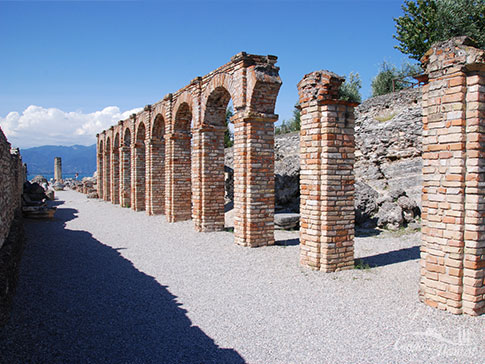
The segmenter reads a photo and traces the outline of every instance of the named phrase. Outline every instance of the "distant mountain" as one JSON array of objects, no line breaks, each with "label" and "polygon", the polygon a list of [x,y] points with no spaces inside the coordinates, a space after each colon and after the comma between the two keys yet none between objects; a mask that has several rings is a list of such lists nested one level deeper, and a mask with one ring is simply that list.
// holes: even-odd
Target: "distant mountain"
[{"label": "distant mountain", "polygon": [[81,176],[91,176],[96,169],[96,144],[89,146],[73,145],[75,146],[43,146],[24,149],[20,151],[23,162],[27,164],[28,175],[52,175],[54,172],[54,157],[61,157],[62,161],[62,171],[63,175],[78,173]]}]

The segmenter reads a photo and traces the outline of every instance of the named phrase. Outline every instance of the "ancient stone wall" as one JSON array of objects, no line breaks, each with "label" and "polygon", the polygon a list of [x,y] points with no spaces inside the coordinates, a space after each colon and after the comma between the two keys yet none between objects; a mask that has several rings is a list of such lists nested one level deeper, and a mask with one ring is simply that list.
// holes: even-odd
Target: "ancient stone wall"
[{"label": "ancient stone wall", "polygon": [[305,75],[298,85],[301,112],[300,151],[300,215],[300,261],[302,265],[327,272],[352,268],[354,264],[354,151],[355,147],[354,134],[354,108],[357,104],[339,100],[339,88],[344,79],[328,71],[318,71]]},{"label": "ancient stone wall", "polygon": [[21,196],[24,182],[26,177],[25,172],[20,155],[18,150],[12,148],[0,128],[0,192],[0,234],[0,325],[5,323],[8,318],[8,314],[16,284],[19,264],[23,245],[23,233],[20,210],[21,206]]},{"label": "ancient stone wall", "polygon": [[[274,108],[281,83],[276,65],[276,57],[241,54],[232,57],[231,61],[205,76],[196,78],[183,88],[152,105],[147,105],[142,111],[98,134],[98,191],[101,198],[138,211],[145,210],[149,214],[165,213],[167,220],[173,222],[193,219],[197,231],[215,231],[224,229],[224,148],[225,112],[230,99],[234,107],[233,121],[235,132],[234,206],[235,212],[235,242],[249,247],[274,244],[273,227],[274,203],[274,123],[277,119]],[[113,166],[113,161],[118,161],[119,166]],[[117,192],[119,197],[112,197]]]},{"label": "ancient stone wall", "polygon": [[21,197],[23,185],[25,178],[24,169],[22,165],[22,161],[18,150],[11,150],[11,147],[0,128],[0,189],[2,192],[0,195],[0,248],[1,248],[9,232],[15,213],[21,208]]},{"label": "ancient stone wall", "polygon": [[467,37],[459,37],[433,46],[422,60],[430,81],[423,87],[423,171],[421,272],[420,297],[428,305],[457,314],[463,313],[474,315],[485,313],[485,51],[475,48]]}]

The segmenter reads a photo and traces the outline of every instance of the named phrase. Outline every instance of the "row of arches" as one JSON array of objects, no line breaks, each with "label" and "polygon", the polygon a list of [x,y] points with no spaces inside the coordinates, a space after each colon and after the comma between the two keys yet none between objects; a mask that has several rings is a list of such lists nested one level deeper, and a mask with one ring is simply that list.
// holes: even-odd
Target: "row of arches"
[{"label": "row of arches", "polygon": [[272,113],[281,82],[276,65],[276,57],[248,55],[240,52],[227,64],[207,76],[197,78],[184,88],[153,105],[147,105],[143,111],[124,120],[98,135],[98,188],[102,199],[139,211],[146,210],[148,214],[165,214],[168,221],[173,222],[192,219],[197,231],[215,231],[224,229],[224,135],[226,128],[226,109],[231,99],[234,105],[235,155],[234,171],[235,175],[235,239],[238,244],[252,246],[273,244],[274,184],[274,123],[278,117]]}]

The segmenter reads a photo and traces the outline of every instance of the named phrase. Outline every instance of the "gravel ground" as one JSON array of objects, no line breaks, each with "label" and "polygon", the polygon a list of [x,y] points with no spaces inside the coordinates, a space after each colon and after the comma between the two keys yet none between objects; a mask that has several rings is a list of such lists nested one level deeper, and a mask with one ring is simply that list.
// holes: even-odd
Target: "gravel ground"
[{"label": "gravel ground", "polygon": [[0,354],[2,363],[421,363],[485,363],[485,317],[456,316],[430,308],[418,302],[418,254],[419,233],[400,235],[382,234],[356,238],[356,256],[363,258],[372,268],[327,274],[308,270],[298,266],[298,232],[276,231],[277,246],[253,249],[234,246],[232,232],[195,233],[190,222],[168,224],[163,216],[151,217],[97,200],[88,200],[83,194],[68,191],[59,193],[58,210],[54,221],[26,221],[27,241],[11,320],[0,332]]}]

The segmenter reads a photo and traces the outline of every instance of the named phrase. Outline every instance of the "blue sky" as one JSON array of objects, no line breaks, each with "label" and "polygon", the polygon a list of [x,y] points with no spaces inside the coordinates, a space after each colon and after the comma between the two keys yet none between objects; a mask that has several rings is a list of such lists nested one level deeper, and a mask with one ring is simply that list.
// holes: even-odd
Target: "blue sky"
[{"label": "blue sky", "polygon": [[[290,118],[297,95],[296,85],[305,74],[316,70],[327,69],[345,76],[352,71],[360,73],[363,85],[362,92],[364,98],[371,96],[370,84],[383,60],[399,65],[408,59],[393,47],[398,43],[391,37],[395,31],[393,18],[402,15],[401,0],[377,0],[305,1],[291,0],[229,1],[4,1],[0,1],[0,125],[12,143],[24,147],[45,144],[92,144],[95,133],[114,122],[128,111],[157,101],[165,95],[184,86],[193,78],[204,75],[230,60],[231,56],[242,51],[255,54],[277,55],[283,83],[275,109],[281,120]],[[57,125],[60,132],[48,135],[45,126],[55,129]]]}]

